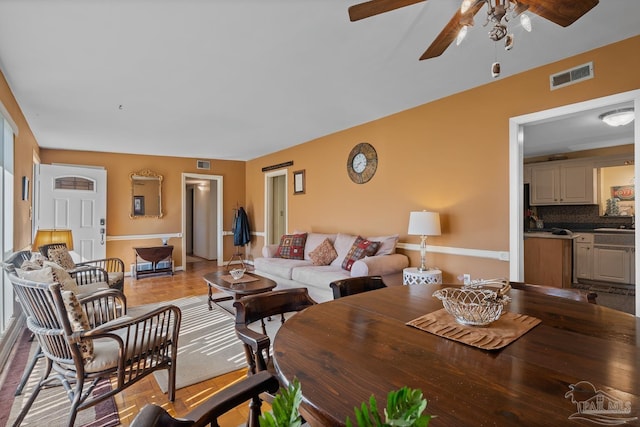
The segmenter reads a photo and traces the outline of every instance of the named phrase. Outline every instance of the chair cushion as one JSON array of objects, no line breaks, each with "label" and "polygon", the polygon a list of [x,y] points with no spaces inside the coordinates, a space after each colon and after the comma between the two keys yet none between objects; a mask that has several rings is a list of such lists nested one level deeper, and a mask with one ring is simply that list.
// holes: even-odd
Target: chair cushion
[{"label": "chair cushion", "polygon": [[66,247],[50,248],[47,255],[49,260],[59,265],[65,269],[71,269],[75,268],[75,263]]},{"label": "chair cushion", "polygon": [[346,270],[350,271],[353,263],[367,256],[373,256],[377,251],[380,245],[380,242],[376,242],[357,236],[357,237],[342,264],[342,268]]},{"label": "chair cushion", "polygon": [[301,233],[303,234],[282,235],[276,256],[276,257],[280,258],[300,260],[304,260],[304,249],[307,237],[307,233]]},{"label": "chair cushion", "polygon": [[108,280],[109,286],[111,286],[118,283],[123,280],[124,276],[124,272],[108,272]]},{"label": "chair cushion", "polygon": [[312,251],[309,254],[309,256],[312,261],[314,265],[329,265],[338,255],[333,245],[330,240],[327,238]]},{"label": "chair cushion", "polygon": [[[87,317],[73,292],[63,290],[61,293],[63,301],[71,327],[74,332],[90,331],[90,325]],[[94,357],[94,346],[92,340],[80,340],[79,347],[85,364],[92,361]]]}]

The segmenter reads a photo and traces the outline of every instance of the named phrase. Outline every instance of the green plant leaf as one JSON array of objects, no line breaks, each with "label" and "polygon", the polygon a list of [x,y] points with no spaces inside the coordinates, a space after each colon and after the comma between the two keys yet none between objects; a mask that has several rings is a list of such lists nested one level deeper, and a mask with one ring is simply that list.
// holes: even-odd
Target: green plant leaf
[{"label": "green plant leaf", "polygon": [[[398,390],[389,392],[387,398],[387,405],[385,409],[385,422],[382,421],[377,405],[376,398],[372,395],[369,400],[369,406],[364,401],[360,407],[354,407],[354,411],[358,427],[390,427],[394,426],[403,427],[427,427],[432,416],[422,414],[426,408],[427,402],[420,390],[414,390],[407,387],[404,387]],[[346,421],[347,427],[352,427],[353,425],[349,416]]]},{"label": "green plant leaf", "polygon": [[302,423],[302,419],[299,413],[299,406],[302,400],[302,396],[300,384],[296,377],[287,388],[281,388],[275,397],[272,403],[272,412],[262,414],[259,419],[259,423],[261,427],[299,427]]}]

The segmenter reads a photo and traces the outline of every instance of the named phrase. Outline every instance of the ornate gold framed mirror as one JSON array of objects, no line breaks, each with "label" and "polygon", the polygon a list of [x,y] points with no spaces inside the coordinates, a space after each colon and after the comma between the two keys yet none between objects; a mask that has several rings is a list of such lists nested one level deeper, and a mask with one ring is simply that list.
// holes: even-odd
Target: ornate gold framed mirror
[{"label": "ornate gold framed mirror", "polygon": [[131,187],[131,207],[130,218],[134,219],[141,218],[163,218],[162,203],[162,186],[163,176],[156,173],[150,170],[146,169],[136,172],[130,173]]}]

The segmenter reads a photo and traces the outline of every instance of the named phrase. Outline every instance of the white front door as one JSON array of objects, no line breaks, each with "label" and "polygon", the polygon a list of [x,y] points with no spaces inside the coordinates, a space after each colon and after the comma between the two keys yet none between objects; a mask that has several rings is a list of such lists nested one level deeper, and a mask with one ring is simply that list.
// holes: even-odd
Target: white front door
[{"label": "white front door", "polygon": [[74,250],[83,260],[101,259],[106,257],[106,170],[86,167],[47,165],[41,164],[36,166],[36,200],[34,224],[36,229],[72,229]]}]

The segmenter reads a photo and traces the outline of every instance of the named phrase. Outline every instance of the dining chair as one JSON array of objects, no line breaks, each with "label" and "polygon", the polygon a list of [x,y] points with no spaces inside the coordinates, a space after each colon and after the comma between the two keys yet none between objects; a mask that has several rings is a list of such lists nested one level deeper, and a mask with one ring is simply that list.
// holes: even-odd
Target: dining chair
[{"label": "dining chair", "polygon": [[531,292],[535,292],[582,302],[586,302],[596,304],[597,295],[595,292],[583,291],[578,289],[560,288],[520,282],[514,282],[510,281],[509,283],[512,288]]},{"label": "dining chair", "polygon": [[278,379],[268,372],[263,371],[234,383],[218,392],[200,404],[194,409],[182,417],[174,418],[163,407],[153,404],[146,404],[131,423],[129,427],[182,427],[211,425],[218,426],[219,417],[250,400],[250,411],[248,427],[258,427],[262,401],[260,397],[261,393],[275,393],[279,387]]},{"label": "dining chair", "polygon": [[88,267],[99,268],[105,271],[108,278],[109,287],[124,291],[124,263],[121,259],[113,257],[86,261],[75,263],[69,254],[65,243],[50,243],[37,248],[44,257],[59,264],[71,273],[75,273]]},{"label": "dining chair", "polygon": [[[264,370],[276,375],[271,352],[271,343],[277,331],[272,322],[279,322],[273,318],[279,317],[280,325],[286,321],[286,314],[295,314],[317,303],[309,296],[307,288],[291,288],[252,295],[244,297],[234,303],[236,314],[235,328],[237,337],[243,342],[248,366],[247,376],[252,376]],[[262,396],[270,403],[273,399],[273,393],[267,393]],[[267,331],[271,329],[271,337]],[[259,320],[260,326],[256,325]]]},{"label": "dining chair", "polygon": [[334,299],[378,289],[385,288],[386,286],[381,276],[363,276],[361,277],[353,277],[331,282],[330,285],[333,291],[333,295]]},{"label": "dining chair", "polygon": [[[21,424],[41,390],[59,382],[64,387],[71,402],[68,425],[73,426],[78,412],[116,394],[151,373],[161,369],[168,369],[168,397],[172,402],[175,398],[175,385],[178,331],[180,327],[181,313],[179,308],[171,305],[159,307],[134,317],[126,316],[126,299],[123,293],[116,289],[106,289],[78,297],[72,292],[63,290],[60,283],[45,283],[20,278],[13,272],[8,272],[8,277],[27,317],[27,327],[35,335],[46,363],[42,375],[16,420],[15,425]],[[112,391],[94,397],[92,391],[101,379],[111,380]]]}]

